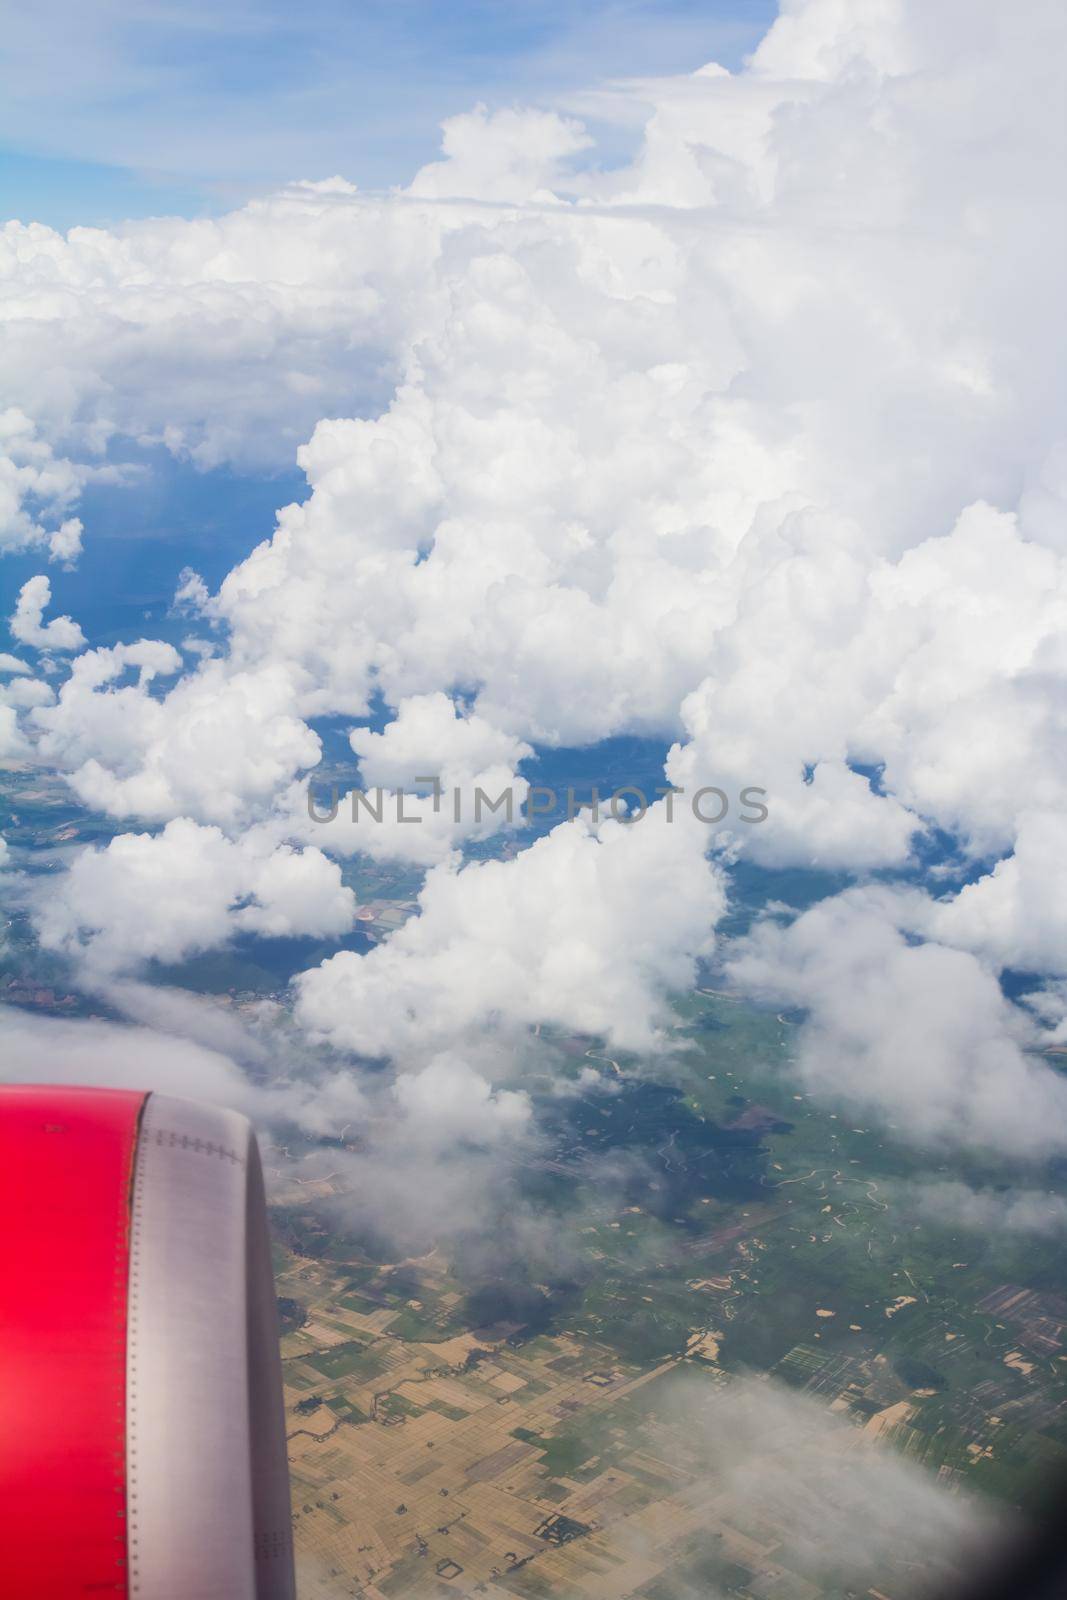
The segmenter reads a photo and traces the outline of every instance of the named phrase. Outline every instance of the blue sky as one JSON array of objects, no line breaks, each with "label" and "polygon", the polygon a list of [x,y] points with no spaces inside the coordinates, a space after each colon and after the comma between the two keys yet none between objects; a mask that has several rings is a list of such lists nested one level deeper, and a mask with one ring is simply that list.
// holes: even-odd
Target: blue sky
[{"label": "blue sky", "polygon": [[[766,30],[777,8],[770,0],[443,0],[309,0],[299,10],[281,0],[184,0],[180,5],[159,0],[39,0],[37,6],[8,9],[0,42],[0,214],[67,227],[74,223],[105,224],[131,215],[212,213],[291,178],[322,178],[338,173],[368,189],[404,182],[436,150],[439,121],[474,104],[541,103],[582,112],[581,91],[613,78],[688,71],[711,59],[736,68]],[[602,149],[625,151],[631,130],[601,132]]]}]

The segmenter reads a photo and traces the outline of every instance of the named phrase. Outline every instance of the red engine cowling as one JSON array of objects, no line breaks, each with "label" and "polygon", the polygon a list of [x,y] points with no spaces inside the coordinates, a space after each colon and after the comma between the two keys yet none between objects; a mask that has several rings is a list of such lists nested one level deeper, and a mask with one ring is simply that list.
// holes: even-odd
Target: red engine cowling
[{"label": "red engine cowling", "polygon": [[7,1600],[64,1600],[97,1594],[158,1600],[292,1600],[295,1591],[277,1323],[259,1153],[249,1122],[236,1113],[154,1094],[80,1088],[0,1087],[0,1211],[5,1229],[0,1274],[0,1585]]}]

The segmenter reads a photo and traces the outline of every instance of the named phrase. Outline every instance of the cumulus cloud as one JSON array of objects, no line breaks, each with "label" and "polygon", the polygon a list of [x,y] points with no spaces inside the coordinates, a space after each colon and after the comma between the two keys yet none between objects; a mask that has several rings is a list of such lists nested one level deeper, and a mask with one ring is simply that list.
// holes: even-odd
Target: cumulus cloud
[{"label": "cumulus cloud", "polygon": [[[1063,240],[1040,205],[1050,160],[1039,114],[1010,133],[1003,161],[1027,172],[1023,208],[986,161],[989,60],[1024,76],[1055,19],[1040,9],[1020,31],[967,27],[965,49],[905,3],[865,10],[861,27],[814,3],[783,16],[746,73],[707,72],[632,86],[633,107],[648,107],[645,143],[631,166],[611,174],[565,170],[580,135],[567,121],[540,113],[473,114],[448,125],[445,156],[392,203],[335,188],[302,190],[188,231],[186,272],[208,304],[218,276],[258,294],[254,247],[285,255],[297,301],[342,269],[374,283],[397,386],[378,416],[322,420],[299,455],[312,492],[203,605],[231,631],[227,674],[285,676],[292,716],[365,713],[376,687],[392,705],[465,687],[483,720],[518,739],[577,743],[642,729],[684,736],[670,775],[773,786],[780,803],[744,846],[762,860],[865,870],[905,864],[916,833],[931,824],[958,832],[975,852],[1010,849],[1025,789],[1037,773],[1048,806],[1062,801],[1063,554],[1040,545],[1007,511],[1022,480],[1052,486],[1065,420],[1045,328],[1056,307],[1047,263]],[[150,758],[132,749],[116,781],[94,770],[93,801],[123,810]],[[149,234],[139,227],[120,240],[93,236],[93,255],[144,270]],[[150,259],[154,279],[172,270],[181,227],[167,223]],[[979,239],[1008,231],[1021,242],[1010,266]],[[347,303],[349,341],[363,337],[359,297]],[[164,787],[157,805],[202,813]],[[187,695],[178,687],[170,714],[180,728]],[[266,716],[250,695],[241,714]],[[195,337],[214,337],[205,312]]]},{"label": "cumulus cloud", "polygon": [[46,441],[66,439],[91,461],[114,438],[158,443],[206,468],[226,461],[276,468],[323,415],[337,410],[342,397],[377,395],[397,308],[381,275],[391,255],[397,289],[405,276],[403,248],[390,250],[383,237],[353,250],[345,213],[352,186],[300,184],[217,222],[159,218],[126,224],[116,231],[78,227],[65,236],[38,223],[7,222],[0,231],[0,317],[8,384]]},{"label": "cumulus cloud", "polygon": [[[1000,996],[991,968],[1015,963],[1054,974],[1061,915],[1045,858],[1065,807],[1067,409],[1059,348],[1064,242],[1051,64],[1064,47],[1063,9],[1040,0],[1017,19],[958,0],[789,3],[748,66],[614,85],[598,103],[645,126],[632,161],[600,170],[575,119],[541,111],[475,112],[448,123],[443,154],[400,193],[365,197],[343,182],[298,185],[212,221],[151,220],[110,231],[8,227],[0,251],[0,319],[24,414],[57,462],[137,439],[196,461],[285,464],[294,446],[310,490],[213,592],[189,575],[181,599],[215,626],[218,650],[189,664],[159,641],[84,652],[55,697],[3,705],[0,733],[64,770],[80,800],[117,816],[208,830],[191,854],[223,858],[226,889],[174,923],[220,939],[249,911],[264,927],[304,916],[301,887],[248,876],[310,874],[308,848],[400,856],[431,867],[417,916],[368,956],[340,955],[300,980],[298,1016],[331,1044],[423,1066],[483,1029],[552,1020],[653,1046],[667,988],[685,982],[723,905],[720,879],[702,862],[708,834],[648,817],[630,830],[569,824],[507,862],[462,866],[452,854],[471,834],[422,796],[419,825],[316,825],[306,818],[306,778],[321,756],[313,719],[391,713],[384,732],[353,735],[365,780],[389,787],[434,768],[467,784],[511,779],[526,748],[638,733],[674,739],[666,773],[677,785],[766,788],[769,818],[725,841],[764,865],[885,874],[914,869],[939,829],[983,876],[952,900],[843,898],[784,929],[762,926],[730,964],[736,980],[809,1009],[801,1066],[815,1084],[879,1110],[915,1138],[1051,1148],[1062,1109],[1058,1086],[1027,1051],[1037,1025]],[[133,933],[95,926],[78,890],[59,893],[55,940],[123,961]],[[169,847],[127,835],[106,871]],[[47,636],[39,584],[25,624]]]},{"label": "cumulus cloud", "polygon": [[515,1195],[515,1169],[542,1148],[536,1120],[526,1092],[494,1082],[494,1066],[506,1073],[510,1067],[481,1042],[466,1050],[445,1051],[395,1078],[379,1074],[359,1079],[359,1100],[346,1093],[347,1077],[322,1076],[320,1092],[299,1098],[299,1084],[283,1090],[277,1106],[301,1127],[336,1140],[342,1129],[348,1132],[343,1147],[333,1143],[311,1152],[296,1164],[283,1163],[275,1175],[275,1184],[329,1177],[329,1193],[318,1192],[316,1202],[354,1237],[391,1252],[420,1255],[439,1247],[462,1249],[465,1259],[490,1273],[518,1260],[560,1263],[568,1249],[557,1221],[552,1229]]},{"label": "cumulus cloud", "polygon": [[1051,1046],[1061,1045],[1067,1042],[1067,980],[1052,980],[1029,992],[1020,996],[1020,1002],[1049,1029],[1044,1042]]},{"label": "cumulus cloud", "polygon": [[437,1139],[449,1143],[470,1141],[485,1143],[520,1132],[528,1123],[531,1115],[529,1098],[524,1092],[501,1089],[493,1091],[487,1082],[462,1059],[447,1053],[436,1057],[422,1070],[398,1079],[395,1090],[397,1101],[415,1123],[433,1128]]},{"label": "cumulus cloud", "polygon": [[42,545],[49,550],[49,559],[69,564],[80,552],[83,527],[79,519],[63,515],[76,500],[91,472],[55,455],[50,444],[38,436],[35,423],[18,408],[11,405],[0,413],[0,554]]},{"label": "cumulus cloud", "polygon": [[[264,663],[257,671],[236,672],[215,659],[203,659],[197,671],[183,676],[169,696],[162,698],[152,692],[156,677],[172,675],[183,666],[179,653],[167,643],[143,641],[86,652],[76,659],[55,703],[32,714],[41,756],[68,770],[72,789],[86,805],[118,816],[165,820],[184,813],[208,822],[239,823],[258,805],[263,808],[283,782],[320,760],[319,739],[297,715],[294,682],[282,667]],[[136,682],[125,681],[130,670],[137,670]]]},{"label": "cumulus cloud", "polygon": [[42,618],[51,601],[51,585],[47,576],[38,575],[27,580],[20,590],[14,612],[9,620],[10,632],[20,643],[41,650],[70,652],[80,650],[87,642],[79,625],[67,616],[56,617],[45,624]]},{"label": "cumulus cloud", "polygon": [[483,104],[471,112],[450,118],[442,124],[442,159],[423,168],[410,186],[411,195],[434,198],[474,197],[483,201],[523,201],[539,197],[554,198],[553,188],[561,182],[569,188],[572,178],[568,160],[593,143],[581,124],[552,112],[506,109],[490,113]]},{"label": "cumulus cloud", "polygon": [[409,1060],[483,1030],[511,1031],[546,1020],[604,1036],[621,1046],[652,1048],[666,1012],[665,993],[692,981],[695,952],[707,947],[726,900],[721,875],[704,857],[705,833],[694,821],[667,823],[662,802],[642,822],[593,824],[585,817],[561,824],[510,861],[439,865],[429,872],[419,898],[419,914],[366,956],[344,951],[298,979],[297,1017],[314,1035],[367,1055],[392,1055]]},{"label": "cumulus cloud", "polygon": [[[831,868],[887,867],[907,861],[913,836],[933,821],[978,857],[1010,847],[1029,808],[1067,805],[1067,769],[1063,757],[1062,635],[1067,613],[1067,567],[1060,555],[1026,541],[1014,517],[977,504],[962,514],[949,534],[923,540],[896,560],[870,559],[850,531],[808,514],[787,519],[770,540],[748,551],[752,575],[737,620],[712,647],[712,673],[682,706],[690,742],[672,752],[668,770],[681,784],[713,766],[731,780],[759,771],[776,801],[769,822],[747,842],[753,854],[770,864],[804,861]],[[878,790],[854,767],[877,768]]]},{"label": "cumulus cloud", "polygon": [[394,719],[379,734],[366,729],[354,729],[349,740],[359,761],[363,789],[339,794],[335,785],[326,794],[304,781],[283,796],[275,807],[274,826],[339,855],[363,854],[373,858],[399,859],[427,866],[443,861],[466,841],[483,840],[504,829],[523,825],[521,810],[530,784],[515,771],[520,761],[534,753],[529,745],[498,729],[477,714],[463,715],[450,697],[441,692],[401,699]]},{"label": "cumulus cloud", "polygon": [[444,694],[438,693],[401,700],[394,720],[379,734],[363,728],[352,731],[350,743],[359,760],[365,785],[411,786],[429,768],[430,773],[467,778],[494,768],[513,768],[521,759],[533,753],[530,747],[497,729],[477,715],[462,717],[454,703]]},{"label": "cumulus cloud", "polygon": [[43,947],[77,956],[95,974],[125,972],[153,959],[173,963],[244,931],[270,937],[306,934],[339,935],[352,925],[356,897],[342,882],[339,868],[313,847],[297,851],[250,832],[234,843],[218,829],[178,817],[157,834],[121,834],[103,848],[89,848],[78,854],[61,880],[38,897],[34,920]]},{"label": "cumulus cloud", "polygon": [[956,896],[933,904],[916,921],[933,937],[982,955],[994,965],[1038,973],[1063,974],[1067,969],[1067,818],[1060,812],[1028,810],[1021,812],[1012,854],[997,862],[992,871],[962,888]]},{"label": "cumulus cloud", "polygon": [[[10,755],[30,756],[33,752],[32,744],[20,723],[20,714],[38,707],[52,704],[55,698],[53,688],[41,679],[33,676],[27,667],[13,657],[0,655],[0,674],[9,675],[7,682],[0,682],[0,726],[7,730],[7,750]],[[5,660],[12,665],[4,666]]]},{"label": "cumulus cloud", "polygon": [[0,759],[10,761],[29,755],[31,748],[25,739],[19,726],[16,710],[8,704],[0,704]]},{"label": "cumulus cloud", "polygon": [[798,1033],[795,1068],[812,1093],[879,1116],[903,1136],[929,1147],[992,1146],[1020,1158],[1037,1160],[1067,1148],[1067,1082],[1028,1050],[1038,1039],[1031,1021],[1006,1001],[992,972],[968,952],[908,938],[897,926],[892,901],[858,889],[822,902],[787,924],[765,919],[729,952],[725,968],[732,982],[774,1004],[801,1007],[808,1014]]}]

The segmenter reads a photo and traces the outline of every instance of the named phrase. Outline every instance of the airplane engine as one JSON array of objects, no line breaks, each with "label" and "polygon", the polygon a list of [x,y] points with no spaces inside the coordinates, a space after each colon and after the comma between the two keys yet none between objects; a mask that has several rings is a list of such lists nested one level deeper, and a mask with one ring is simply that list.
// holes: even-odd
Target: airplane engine
[{"label": "airplane engine", "polygon": [[5,1229],[0,1291],[0,1586],[8,1600],[72,1600],[76,1596],[127,1596],[134,1600],[292,1600],[295,1590],[277,1321],[260,1159],[252,1126],[237,1113],[152,1093],[72,1087],[0,1087],[0,1209]]}]

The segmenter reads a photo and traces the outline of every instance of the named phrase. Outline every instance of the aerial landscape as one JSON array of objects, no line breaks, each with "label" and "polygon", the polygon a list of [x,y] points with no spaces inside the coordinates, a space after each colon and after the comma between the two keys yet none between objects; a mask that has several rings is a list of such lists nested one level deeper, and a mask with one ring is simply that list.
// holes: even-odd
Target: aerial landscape
[{"label": "aerial landscape", "polygon": [[[358,1119],[310,1133],[295,1123],[278,1126],[265,1148],[273,1229],[296,1543],[306,1595],[370,1597],[485,1594],[596,1596],[675,1600],[713,1594],[786,1597],[907,1596],[960,1570],[959,1541],[975,1534],[963,1508],[978,1496],[993,1521],[1040,1499],[1049,1476],[1067,1468],[1067,1162],[1049,1161],[1034,1212],[999,1230],[973,1208],[979,1190],[1004,1217],[1033,1171],[987,1155],[931,1161],[882,1128],[829,1109],[807,1090],[793,1054],[800,1014],[749,1003],[708,966],[694,990],[672,997],[669,1039],[653,1058],[608,1049],[603,1038],[538,1025],[531,1033],[523,1080],[537,1111],[538,1137],[483,1174],[485,1203],[443,1231],[415,1207],[402,1232],[364,1202],[368,1133]],[[290,1027],[277,949],[262,946],[154,974],[269,1032]],[[61,849],[110,836],[107,822],[78,813],[46,773],[7,769],[5,831],[43,876],[58,869]],[[9,925],[1,981],[4,1003],[50,1017],[108,1017],[60,959],[45,961],[17,917]],[[360,895],[357,947],[372,948],[418,911],[410,873],[356,857],[346,870]],[[890,1452],[917,1464],[963,1500],[956,1517],[923,1506],[919,1483],[893,1477]],[[819,1474],[820,1537],[812,1540],[790,1473],[796,1459]],[[449,1160],[477,1175],[485,1153],[460,1130]],[[861,1552],[844,1535],[857,1513],[868,1521]],[[267,1082],[283,1093],[295,1080],[272,1067]],[[577,755],[573,775],[581,785],[589,757]]]},{"label": "aerial landscape", "polygon": [[[783,1025],[699,991],[681,1006],[679,1082],[669,1090],[617,1078],[572,1103],[551,1154],[530,1162],[524,1187],[553,1209],[570,1247],[564,1281],[497,1278],[485,1285],[437,1252],[383,1265],[307,1207],[315,1199],[343,1217],[345,1184],[337,1173],[296,1181],[279,1196],[280,1283],[288,1332],[282,1338],[299,1545],[316,1555],[329,1578],[352,1577],[351,1594],[424,1594],[461,1581],[467,1593],[681,1596],[708,1592],[797,1596],[911,1593],[921,1526],[892,1554],[871,1534],[866,1585],[857,1587],[862,1565],[833,1574],[790,1527],[774,1494],[756,1508],[735,1497],[729,1475],[716,1483],[713,1434],[731,1403],[756,1406],[743,1466],[776,1461],[796,1421],[779,1390],[810,1396],[810,1428],[826,1428],[827,1472],[865,1471],[865,1451],[877,1439],[951,1483],[1016,1503],[1064,1465],[1067,1411],[1063,1243],[1006,1248],[971,1230],[936,1225],[908,1193],[925,1171],[872,1133],[814,1113],[782,1070]],[[614,1185],[603,1180],[611,1155],[621,1158]]]},{"label": "aerial landscape", "polygon": [[[96,25],[64,0],[47,0],[0,44],[0,150],[0,680],[0,1084],[135,1091],[243,1114],[266,1179],[293,1529],[271,1547],[303,1600],[924,1600],[952,1596],[1040,1515],[1067,1470],[1067,401],[1063,381],[1062,6],[963,0],[558,0],[312,4],[305,17],[269,0],[176,11],[119,0]],[[260,1187],[258,1280],[273,1319]],[[66,57],[93,64],[102,97]]]}]

